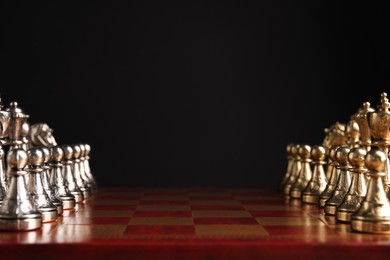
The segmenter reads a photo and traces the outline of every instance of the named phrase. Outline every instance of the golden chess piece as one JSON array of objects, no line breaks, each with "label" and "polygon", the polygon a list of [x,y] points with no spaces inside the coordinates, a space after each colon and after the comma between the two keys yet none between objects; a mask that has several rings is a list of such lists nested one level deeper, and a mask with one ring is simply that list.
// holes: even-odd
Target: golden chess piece
[{"label": "golden chess piece", "polygon": [[315,145],[311,150],[311,155],[312,163],[314,166],[312,177],[302,194],[302,202],[308,204],[318,204],[320,195],[324,190],[326,188],[327,182],[323,165],[327,163],[325,162],[326,156],[326,151],[323,146]]},{"label": "golden chess piece", "polygon": [[361,232],[374,233],[390,233],[390,202],[387,196],[384,188],[383,179],[386,175],[384,171],[387,155],[382,151],[378,149],[371,149],[365,157],[365,165],[371,178],[370,179],[366,196],[357,212],[352,215],[351,226],[352,230]]},{"label": "golden chess piece", "polygon": [[290,197],[294,199],[301,199],[302,193],[303,191],[306,187],[311,178],[312,174],[310,163],[312,161],[310,158],[311,146],[307,145],[301,145],[299,148],[298,152],[299,156],[301,159],[301,168],[298,176],[296,180],[292,186],[291,187],[290,193]]},{"label": "golden chess piece", "polygon": [[368,151],[369,151],[371,144],[371,132],[368,121],[368,114],[376,111],[371,107],[369,102],[364,102],[362,107],[358,109],[358,110],[352,117],[353,120],[357,123],[359,127],[360,137],[359,146],[364,148]]},{"label": "golden chess piece", "polygon": [[301,167],[301,159],[298,153],[300,145],[296,144],[293,144],[291,147],[291,154],[293,162],[291,167],[291,171],[288,179],[285,184],[283,188],[283,192],[285,197],[289,197],[290,195],[290,191],[292,186],[296,180],[299,174]]},{"label": "golden chess piece", "polygon": [[337,207],[341,204],[344,198],[347,193],[351,183],[351,179],[349,171],[348,153],[351,151],[348,145],[344,145],[337,148],[336,153],[336,159],[338,163],[338,167],[340,170],[339,176],[337,184],[330,197],[325,203],[325,215],[335,215]]},{"label": "golden chess piece", "polygon": [[336,218],[338,221],[347,222],[351,222],[351,215],[356,212],[359,208],[366,195],[367,189],[365,174],[367,170],[364,164],[364,160],[367,152],[365,148],[359,147],[354,147],[348,154],[348,160],[351,166],[350,170],[351,176],[351,184],[349,189],[341,204],[336,211]]},{"label": "golden chess piece", "polygon": [[327,180],[327,184],[325,189],[321,194],[319,200],[319,206],[321,207],[325,207],[325,201],[329,199],[333,192],[333,191],[336,187],[339,175],[340,169],[336,166],[338,166],[338,163],[336,159],[336,151],[339,146],[340,145],[333,145],[330,149],[328,153],[329,158],[328,167],[332,167],[332,171],[330,176]]},{"label": "golden chess piece", "polygon": [[294,162],[294,158],[291,153],[291,149],[293,145],[291,143],[286,146],[287,161],[288,161],[287,165],[287,169],[281,184],[281,188],[284,189],[284,187],[288,180],[291,174],[292,167]]},{"label": "golden chess piece", "polygon": [[346,126],[344,123],[336,122],[328,128],[324,128],[325,137],[322,144],[325,147],[328,152],[332,145],[342,145],[346,144],[346,139],[347,141],[345,134]]},{"label": "golden chess piece", "polygon": [[[387,93],[381,93],[381,99],[377,107],[377,111],[368,113],[368,122],[371,133],[374,140],[372,144],[376,146],[387,155],[389,154],[390,140],[390,105],[389,101],[387,97]],[[385,171],[384,183],[386,191],[390,196],[390,160],[386,155],[386,159],[384,163],[384,173]]]},{"label": "golden chess piece", "polygon": [[347,146],[348,144],[351,148],[355,147],[358,147],[360,143],[360,133],[359,126],[356,121],[352,120],[351,120],[347,123],[345,133],[346,139]]}]

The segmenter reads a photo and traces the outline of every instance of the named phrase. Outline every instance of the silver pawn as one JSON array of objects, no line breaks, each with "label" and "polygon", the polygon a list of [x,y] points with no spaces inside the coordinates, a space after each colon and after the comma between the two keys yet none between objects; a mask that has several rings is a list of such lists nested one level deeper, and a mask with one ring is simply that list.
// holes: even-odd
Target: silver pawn
[{"label": "silver pawn", "polygon": [[85,159],[86,149],[84,144],[79,144],[78,146],[80,147],[81,151],[81,153],[79,159],[80,160],[79,164],[79,168],[81,177],[85,184],[86,188],[88,188],[90,195],[91,196],[93,192],[92,189],[93,189],[91,180],[89,180],[85,170],[85,162],[83,162],[87,159]]},{"label": "silver pawn", "polygon": [[91,146],[88,144],[84,144],[85,150],[85,154],[84,167],[85,173],[89,180],[92,185],[92,192],[94,192],[97,188],[97,183],[95,178],[91,171],[90,164],[89,162],[90,158]]},{"label": "silver pawn", "polygon": [[351,183],[351,177],[349,171],[348,153],[350,152],[349,146],[344,145],[339,147],[336,151],[336,159],[338,163],[338,167],[340,170],[338,181],[336,186],[329,199],[325,203],[325,215],[335,215],[337,207],[341,204],[344,198],[347,193]]},{"label": "silver pawn", "polygon": [[58,146],[51,147],[51,166],[50,183],[54,191],[56,196],[62,201],[63,209],[66,210],[74,210],[76,202],[75,203],[75,198],[68,190],[65,184],[64,179],[62,175],[62,168],[63,164],[61,163],[64,154],[62,148]]},{"label": "silver pawn", "polygon": [[0,147],[0,207],[6,195],[7,191],[7,183],[5,175],[5,170],[4,155],[5,155],[4,151],[1,147],[1,144]]},{"label": "silver pawn", "polygon": [[44,161],[42,167],[44,171],[41,173],[41,177],[44,189],[50,200],[57,208],[58,213],[60,216],[63,212],[63,206],[61,200],[60,201],[58,197],[57,199],[55,192],[52,188],[50,181],[50,171],[51,167],[49,164],[51,157],[50,149],[46,147],[41,147],[42,150],[44,155]]},{"label": "silver pawn", "polygon": [[74,145],[72,146],[73,150],[73,175],[77,184],[77,185],[83,193],[84,199],[86,200],[90,198],[90,189],[88,188],[81,175],[80,167],[80,163],[81,149],[79,145]]},{"label": "silver pawn", "polygon": [[341,204],[336,211],[336,220],[344,222],[351,222],[351,215],[356,212],[359,208],[363,200],[366,195],[367,189],[365,174],[364,174],[367,170],[364,166],[364,160],[367,152],[365,148],[355,147],[348,153],[348,160],[351,166],[350,170],[351,174],[351,184],[349,189]]},{"label": "silver pawn", "polygon": [[40,228],[42,225],[42,218],[41,214],[36,207],[30,197],[27,189],[24,177],[22,177],[28,173],[24,169],[28,161],[28,156],[26,151],[17,148],[9,151],[7,155],[8,174],[10,177],[9,189],[0,209],[0,229],[5,230],[13,231],[32,230]]},{"label": "silver pawn", "polygon": [[72,170],[73,160],[72,162],[73,154],[73,149],[72,147],[68,145],[64,145],[62,148],[64,153],[64,161],[63,176],[65,180],[66,185],[69,191],[75,198],[76,203],[81,203],[85,200],[84,199],[83,193],[78,186],[73,175]]},{"label": "silver pawn", "polygon": [[28,155],[29,171],[31,175],[29,178],[28,190],[33,201],[42,215],[42,222],[49,222],[56,221],[58,217],[57,206],[53,205],[45,191],[44,188],[41,177],[41,173],[45,170],[41,167],[44,161],[44,154],[41,148],[32,148],[27,151]]}]

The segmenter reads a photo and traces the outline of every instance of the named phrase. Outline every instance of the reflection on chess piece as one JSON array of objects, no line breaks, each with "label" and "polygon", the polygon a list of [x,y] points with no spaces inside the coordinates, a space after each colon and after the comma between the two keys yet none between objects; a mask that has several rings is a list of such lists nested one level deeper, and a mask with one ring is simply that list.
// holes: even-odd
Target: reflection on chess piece
[{"label": "reflection on chess piece", "polygon": [[360,133],[359,126],[354,120],[350,120],[347,124],[346,126],[345,135],[347,139],[346,142],[351,148],[356,147],[358,147],[360,142]]},{"label": "reflection on chess piece", "polygon": [[0,94],[0,206],[6,194],[7,188],[8,188],[6,175],[5,173],[6,169],[5,162],[5,153],[3,149],[3,146],[8,144],[9,130],[10,123],[11,119],[11,115],[10,112],[4,111],[3,108],[3,103]]},{"label": "reflection on chess piece", "polygon": [[0,229],[14,231],[39,229],[42,225],[42,219],[41,214],[36,208],[29,195],[23,175],[28,174],[24,169],[27,163],[28,159],[26,151],[17,148],[9,151],[7,155],[8,174],[10,177],[9,189],[0,209]]},{"label": "reflection on chess piece", "polygon": [[45,170],[41,167],[44,161],[44,154],[41,148],[31,148],[26,152],[28,153],[29,173],[32,175],[29,177],[28,190],[32,200],[42,215],[42,222],[49,222],[56,221],[58,217],[57,206],[53,205],[45,191],[44,188],[41,177],[41,173]]},{"label": "reflection on chess piece", "polygon": [[90,161],[91,146],[88,144],[84,144],[85,150],[85,154],[84,159],[85,157],[84,164],[84,168],[86,176],[88,176],[89,179],[91,184],[92,184],[92,191],[94,192],[97,188],[98,184],[93,174],[92,173],[90,166],[89,159]]},{"label": "reflection on chess piece", "polygon": [[325,202],[329,199],[333,192],[336,187],[340,171],[338,167],[338,163],[336,159],[336,151],[339,146],[337,145],[332,145],[328,153],[330,161],[329,163],[332,167],[332,172],[329,178],[328,179],[327,184],[325,190],[321,193],[319,201],[319,206],[321,207],[325,207]]},{"label": "reflection on chess piece", "polygon": [[57,145],[57,143],[53,135],[53,129],[52,129],[45,123],[38,123],[31,125],[31,129],[30,134],[31,143],[35,146],[53,147],[53,146]]},{"label": "reflection on chess piece", "polygon": [[304,190],[302,196],[302,202],[309,204],[318,204],[319,200],[319,197],[326,187],[327,182],[323,165],[327,163],[325,161],[326,155],[326,151],[324,147],[316,145],[312,147],[311,154],[311,158],[313,162],[312,163],[314,166],[312,177],[308,184]]},{"label": "reflection on chess piece", "polygon": [[64,165],[63,170],[63,174],[62,174],[65,180],[66,185],[69,191],[75,198],[76,203],[82,203],[84,200],[83,194],[76,182],[72,172],[73,160],[72,162],[73,154],[73,148],[69,145],[65,145],[62,147],[64,155],[63,159],[64,159],[63,163]]},{"label": "reflection on chess piece", "polygon": [[358,124],[360,133],[360,140],[359,145],[364,148],[368,151],[369,151],[371,144],[371,131],[369,127],[368,120],[368,114],[376,111],[374,110],[376,109],[371,108],[369,102],[364,102],[362,107],[358,109],[358,110],[352,117],[353,120]]},{"label": "reflection on chess piece", "polygon": [[367,188],[365,176],[366,169],[364,164],[364,160],[367,152],[364,148],[360,147],[352,148],[348,155],[348,160],[351,166],[350,170],[351,176],[351,184],[349,189],[341,204],[336,211],[336,218],[338,221],[347,222],[351,222],[351,215],[356,212],[359,208],[365,196],[366,196]]},{"label": "reflection on chess piece", "polygon": [[90,180],[86,172],[85,166],[86,154],[86,149],[85,144],[79,144],[80,150],[81,148],[81,153],[79,158],[80,162],[79,161],[80,174],[83,180],[91,195],[93,194],[93,185],[92,180]]},{"label": "reflection on chess piece", "polygon": [[50,183],[50,171],[51,167],[49,164],[49,162],[51,158],[51,153],[48,147],[43,147],[40,149],[42,149],[44,156],[44,160],[42,166],[42,167],[44,171],[41,172],[42,183],[45,191],[53,205],[57,207],[57,211],[60,216],[63,212],[63,206],[61,201],[56,195]]},{"label": "reflection on chess piece", "polygon": [[[377,111],[375,112],[368,113],[368,121],[372,136],[374,138],[373,145],[377,146],[382,151],[387,155],[389,153],[390,141],[390,105],[389,101],[387,97],[387,93],[381,93],[381,99],[377,107]],[[386,191],[390,194],[390,160],[386,155],[386,159],[385,163],[384,168],[385,175],[384,180]]]},{"label": "reflection on chess piece", "polygon": [[64,154],[62,148],[58,146],[51,147],[51,167],[50,183],[54,190],[56,197],[62,201],[63,209],[66,210],[74,210],[76,202],[75,203],[75,198],[68,190],[65,184],[64,179],[62,173],[62,166],[63,166],[62,162]]},{"label": "reflection on chess piece", "polygon": [[351,179],[349,171],[348,153],[350,152],[349,146],[344,145],[337,148],[336,153],[336,159],[338,163],[338,167],[340,170],[338,181],[335,188],[332,193],[329,199],[325,203],[325,208],[324,210],[326,215],[335,215],[337,207],[341,204],[344,198],[347,193],[351,183]]},{"label": "reflection on chess piece", "polygon": [[301,169],[297,178],[293,185],[291,187],[290,193],[290,197],[294,199],[301,199],[302,193],[303,191],[306,187],[311,178],[312,174],[311,168],[310,165],[311,160],[310,158],[311,146],[307,145],[301,145],[299,148],[298,153],[301,159]]},{"label": "reflection on chess piece", "polygon": [[390,233],[390,202],[385,192],[384,188],[383,179],[386,175],[384,171],[385,163],[387,159],[387,154],[380,150],[376,149],[372,149],[367,154],[365,158],[365,165],[371,178],[368,187],[367,194],[358,211],[352,215],[351,226],[352,230],[361,232],[376,233]]},{"label": "reflection on chess piece", "polygon": [[21,148],[27,151],[30,147],[30,142],[29,138],[30,132],[30,123],[27,121],[25,121],[22,125],[20,132],[21,139],[22,145],[21,143]]},{"label": "reflection on chess piece", "polygon": [[89,199],[91,194],[90,190],[87,186],[86,182],[83,180],[80,169],[80,159],[82,150],[81,149],[79,145],[74,145],[72,146],[73,152],[73,175],[78,187],[82,192],[85,200]]},{"label": "reflection on chess piece", "polygon": [[10,114],[11,116],[9,138],[9,143],[11,147],[10,149],[17,148],[23,148],[23,140],[21,134],[23,131],[23,126],[26,121],[29,117],[29,115],[25,114],[19,106],[18,108],[18,103],[16,102],[12,102],[11,101],[10,106],[7,110]]},{"label": "reflection on chess piece", "polygon": [[287,162],[287,167],[286,172],[283,179],[281,185],[283,191],[285,185],[289,178],[290,177],[293,164],[294,160],[293,156],[291,154],[291,150],[293,143],[292,145],[291,143],[286,146]]},{"label": "reflection on chess piece", "polygon": [[0,149],[0,207],[6,195],[7,185],[5,175],[4,169],[5,171],[5,165],[3,164],[4,156],[4,150],[2,149]]}]

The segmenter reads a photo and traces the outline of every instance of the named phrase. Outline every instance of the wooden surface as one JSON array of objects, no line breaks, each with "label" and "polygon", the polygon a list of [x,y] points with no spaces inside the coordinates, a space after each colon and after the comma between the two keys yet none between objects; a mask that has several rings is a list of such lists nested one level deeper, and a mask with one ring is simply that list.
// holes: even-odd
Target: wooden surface
[{"label": "wooden surface", "polygon": [[279,192],[270,190],[230,189],[208,189],[100,189],[91,199],[80,206],[76,213],[66,214],[55,223],[46,223],[40,230],[24,232],[0,232],[0,255],[4,257],[31,256],[49,257],[54,256],[58,259],[82,256],[86,259],[106,259],[111,256],[117,259],[139,259],[159,258],[176,259],[208,258],[229,259],[263,257],[328,259],[333,256],[344,259],[380,259],[390,257],[390,235],[372,235],[352,232],[348,224],[336,223],[333,217],[324,217],[323,210],[316,207],[306,207],[295,201],[285,201]]}]

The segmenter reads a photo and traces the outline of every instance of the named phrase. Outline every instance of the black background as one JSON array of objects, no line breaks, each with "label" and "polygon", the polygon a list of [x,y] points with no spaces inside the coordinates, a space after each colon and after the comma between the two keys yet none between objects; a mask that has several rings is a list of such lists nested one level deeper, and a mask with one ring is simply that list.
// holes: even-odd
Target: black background
[{"label": "black background", "polygon": [[3,3],[1,9],[2,61],[1,90],[4,103],[17,100],[26,113],[31,114],[30,123],[47,122],[52,129],[59,144],[85,142],[92,145],[91,166],[100,186],[232,186],[247,187],[278,186],[286,168],[285,147],[288,142],[320,144],[324,137],[323,129],[337,121],[346,122],[364,101],[369,101],[375,106],[382,91],[389,91],[389,9],[379,5],[344,5],[310,1],[297,3],[293,1],[261,1],[255,5],[241,1],[225,2],[221,6],[209,1],[192,3],[168,4],[164,1],[133,3],[117,3],[113,1],[71,4],[62,1],[46,5],[34,3]]}]

